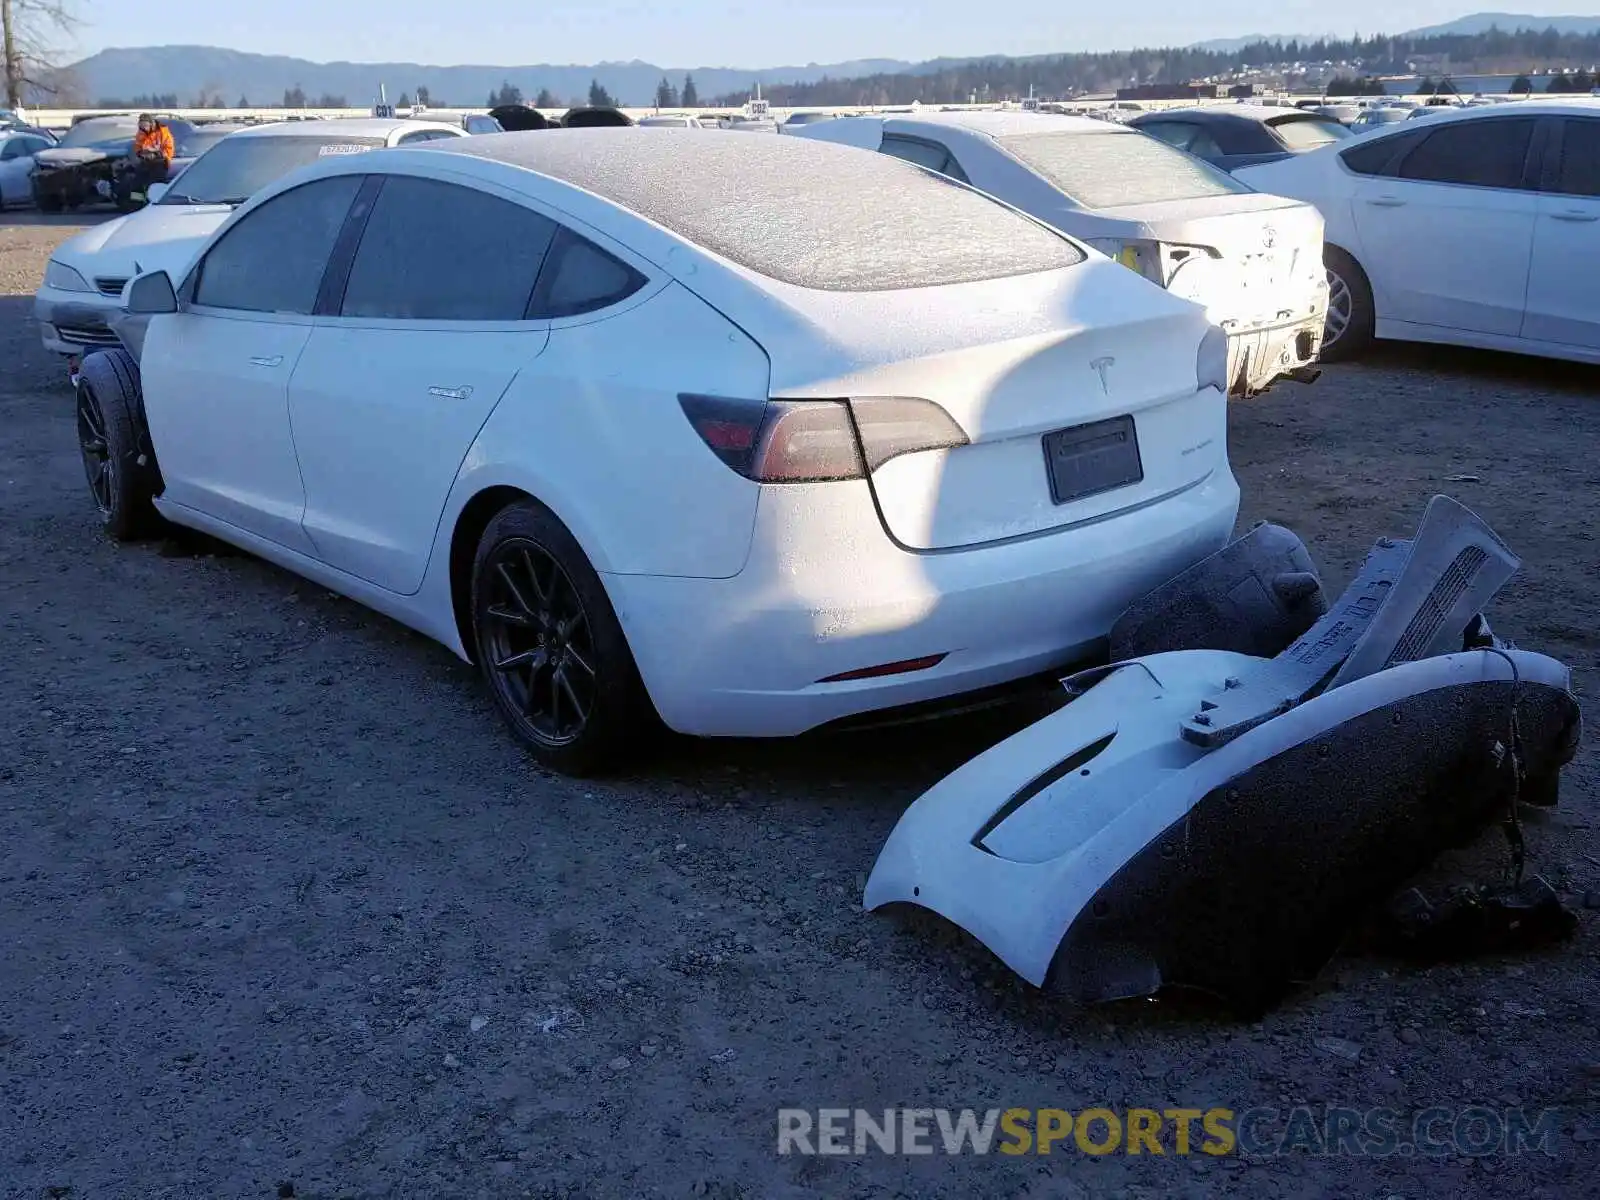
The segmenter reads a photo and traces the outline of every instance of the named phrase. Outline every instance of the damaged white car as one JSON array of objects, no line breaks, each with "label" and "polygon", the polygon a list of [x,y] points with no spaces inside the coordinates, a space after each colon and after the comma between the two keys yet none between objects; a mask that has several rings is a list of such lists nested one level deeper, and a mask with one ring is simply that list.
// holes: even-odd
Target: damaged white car
[{"label": "damaged white car", "polygon": [[1230,338],[1229,381],[1232,395],[1255,395],[1279,379],[1314,380],[1328,301],[1328,285],[1322,265],[1324,221],[1313,205],[1257,192],[1220,169],[1145,134],[1114,123],[1060,115],[1024,112],[960,112],[843,118],[811,124],[793,131],[799,137],[849,144],[898,157],[972,185],[1084,241],[1163,288],[1201,305]]},{"label": "damaged white car", "polygon": [[409,624],[479,665],[507,722],[541,762],[573,773],[614,768],[656,718],[683,734],[769,736],[1014,681],[1090,655],[1129,601],[1227,542],[1239,501],[1226,453],[1226,339],[1201,312],[1020,212],[895,160],[798,138],[727,139],[671,128],[594,129],[457,139],[375,155],[327,157],[275,183],[232,216],[183,274],[146,273],[129,285],[123,338],[141,357],[106,351],[86,359],[77,400],[84,466],[108,531],[132,537],[158,516],[227,540]]}]

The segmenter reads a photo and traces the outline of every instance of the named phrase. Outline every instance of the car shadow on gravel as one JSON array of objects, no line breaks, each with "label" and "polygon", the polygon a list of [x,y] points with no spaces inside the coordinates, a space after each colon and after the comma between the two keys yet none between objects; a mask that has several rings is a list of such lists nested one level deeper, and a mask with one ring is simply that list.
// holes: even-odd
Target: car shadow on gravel
[{"label": "car shadow on gravel", "polygon": [[1590,364],[1544,358],[1514,353],[1449,346],[1385,341],[1377,343],[1354,365],[1364,368],[1388,371],[1411,371],[1430,376],[1435,383],[1447,383],[1452,376],[1469,375],[1476,386],[1502,381],[1519,392],[1532,387],[1547,391],[1577,395],[1600,392],[1600,367]]}]

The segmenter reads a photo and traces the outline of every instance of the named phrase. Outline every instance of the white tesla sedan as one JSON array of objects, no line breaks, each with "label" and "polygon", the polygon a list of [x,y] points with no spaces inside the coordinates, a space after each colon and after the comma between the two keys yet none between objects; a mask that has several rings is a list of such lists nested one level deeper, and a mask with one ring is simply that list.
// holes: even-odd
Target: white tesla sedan
[{"label": "white tesla sedan", "polygon": [[464,130],[440,123],[358,118],[311,122],[289,122],[238,129],[208,148],[170,184],[151,188],[152,203],[133,213],[92,227],[62,242],[53,255],[35,297],[35,313],[45,350],[74,357],[100,346],[117,344],[106,319],[118,310],[124,285],[140,270],[162,269],[178,275],[208,236],[255,190],[302,164],[333,154],[350,153],[430,139],[467,136]]},{"label": "white tesla sedan", "polygon": [[1308,203],[1256,192],[1222,170],[1147,135],[1114,122],[1034,112],[957,112],[844,118],[801,126],[794,135],[853,145],[899,157],[977,187],[1091,245],[1172,292],[1202,305],[1230,337],[1229,383],[1234,394],[1252,395],[1285,376],[1308,378],[1322,337],[1328,292],[1322,267],[1323,220]]},{"label": "white tesla sedan", "polygon": [[272,185],[228,220],[183,278],[147,273],[129,284],[122,350],[86,359],[78,403],[85,466],[109,531],[129,536],[149,510],[247,549],[409,624],[480,664],[509,724],[546,765],[576,773],[612,765],[655,711],[673,730],[700,735],[790,735],[840,718],[1013,681],[1092,652],[1126,603],[1226,543],[1239,498],[1226,455],[1225,338],[1198,309],[981,193],[891,159],[795,138],[722,139],[691,130],[604,128],[472,138],[321,161]]},{"label": "white tesla sedan", "polygon": [[1438,115],[1389,127],[1337,148],[1318,150],[1289,161],[1242,169],[1236,174],[1253,185],[1312,202],[1323,212],[1327,226],[1327,265],[1332,289],[1324,354],[1329,358],[1352,357],[1378,338],[1471,346],[1588,362],[1600,361],[1600,297],[1591,284],[1589,267],[1600,254],[1600,107],[1585,98],[1431,110]]}]

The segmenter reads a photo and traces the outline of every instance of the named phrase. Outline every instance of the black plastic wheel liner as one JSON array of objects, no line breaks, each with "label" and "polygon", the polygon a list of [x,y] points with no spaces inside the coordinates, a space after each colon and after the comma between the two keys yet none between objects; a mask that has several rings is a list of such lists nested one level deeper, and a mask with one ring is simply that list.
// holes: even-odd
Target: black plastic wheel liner
[{"label": "black plastic wheel liner", "polygon": [[[1164,986],[1196,988],[1220,996],[1243,1014],[1256,1015],[1276,1004],[1295,983],[1310,979],[1332,957],[1349,926],[1449,846],[1463,843],[1508,810],[1513,777],[1507,745],[1513,684],[1490,680],[1427,691],[1358,717],[1244,772],[1206,795],[1186,817],[1164,831],[1103,886],[1069,930],[1055,956],[1047,986],[1087,1003],[1147,995]],[[1565,690],[1523,681],[1517,691],[1526,790],[1543,789],[1575,752],[1579,726],[1577,701]]]}]

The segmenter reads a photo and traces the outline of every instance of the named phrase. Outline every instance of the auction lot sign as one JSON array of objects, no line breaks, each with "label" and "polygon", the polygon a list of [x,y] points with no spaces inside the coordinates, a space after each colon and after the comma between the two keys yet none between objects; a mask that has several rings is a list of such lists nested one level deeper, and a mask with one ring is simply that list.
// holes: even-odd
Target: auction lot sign
[{"label": "auction lot sign", "polygon": [[1554,1157],[1558,1110],[1480,1107],[1432,1107],[1405,1114],[1391,1108],[1300,1107],[1286,1108],[1093,1108],[923,1109],[782,1108],[777,1113],[778,1154],[827,1156],[1000,1154],[1012,1156],[1063,1154],[1153,1156],[1269,1157],[1292,1154],[1335,1157],[1478,1157],[1540,1153]]}]

